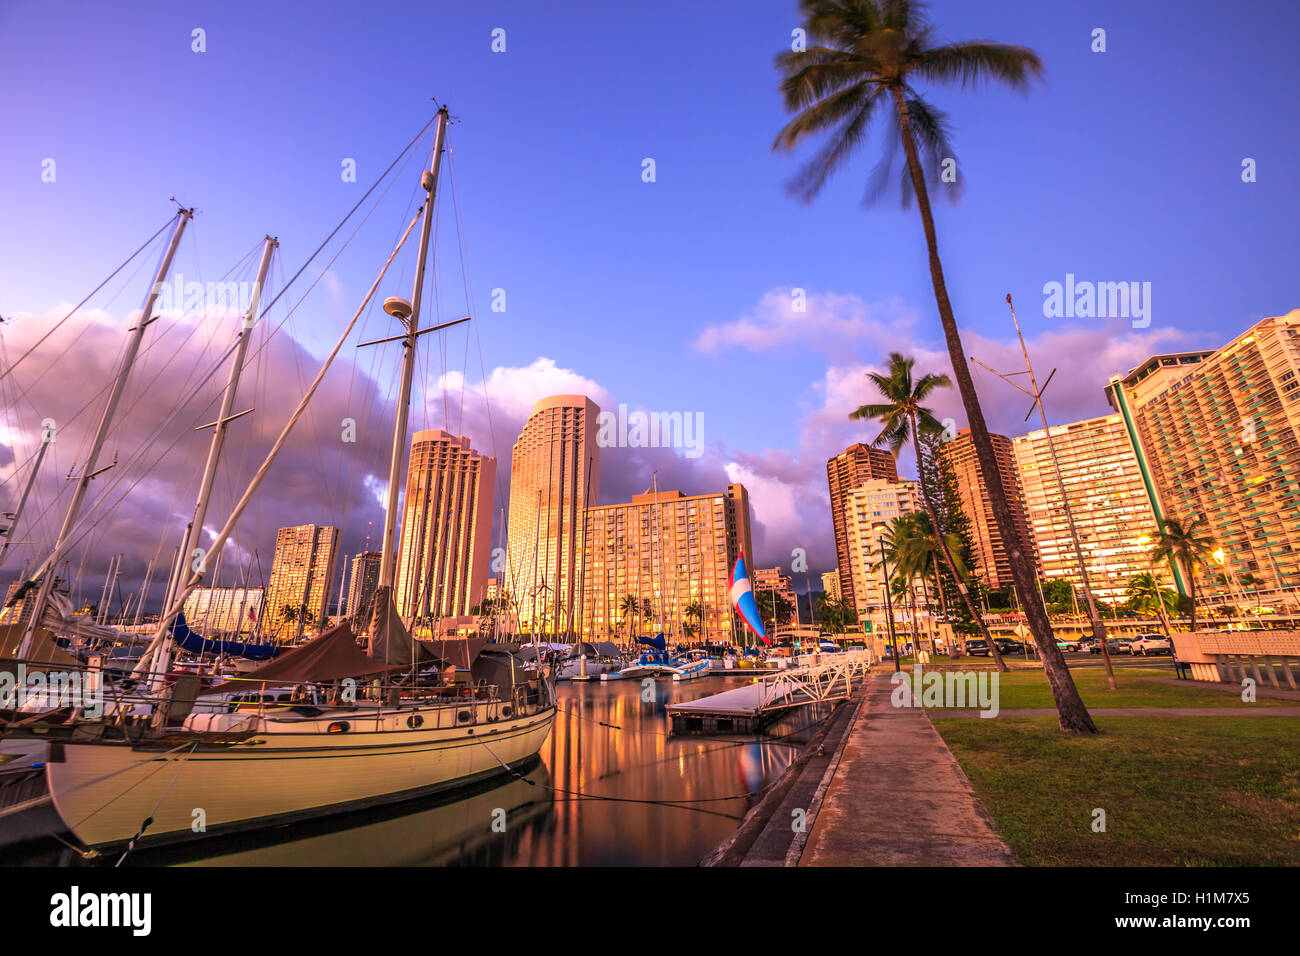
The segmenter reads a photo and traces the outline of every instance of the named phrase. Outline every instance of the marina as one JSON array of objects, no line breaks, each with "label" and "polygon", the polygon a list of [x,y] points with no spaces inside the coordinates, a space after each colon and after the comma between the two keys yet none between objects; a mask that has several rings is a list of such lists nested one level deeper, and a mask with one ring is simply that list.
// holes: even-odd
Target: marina
[{"label": "marina", "polygon": [[[644,702],[639,682],[560,684],[554,725],[535,763],[471,786],[465,793],[426,798],[196,842],[136,849],[129,858],[134,865],[300,866],[481,865],[694,865],[737,827],[763,790],[778,780],[829,712],[829,705],[804,708],[768,725],[762,734],[719,737],[673,735],[667,709],[679,702],[734,687],[735,678],[712,677],[686,684],[656,681],[657,701]],[[112,866],[121,854],[109,853],[86,859],[49,835],[0,849],[0,864]],[[49,813],[37,819],[49,826]]]}]

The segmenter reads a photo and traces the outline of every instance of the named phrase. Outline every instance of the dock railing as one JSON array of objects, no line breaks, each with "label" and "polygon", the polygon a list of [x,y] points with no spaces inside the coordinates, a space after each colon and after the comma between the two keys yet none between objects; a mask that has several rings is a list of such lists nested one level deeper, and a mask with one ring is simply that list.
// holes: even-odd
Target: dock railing
[{"label": "dock railing", "polygon": [[808,656],[810,658],[820,657],[820,662],[801,663],[797,666],[758,680],[763,689],[760,694],[758,712],[790,708],[818,702],[846,698],[851,695],[854,680],[864,677],[873,662],[871,651],[865,650]]}]

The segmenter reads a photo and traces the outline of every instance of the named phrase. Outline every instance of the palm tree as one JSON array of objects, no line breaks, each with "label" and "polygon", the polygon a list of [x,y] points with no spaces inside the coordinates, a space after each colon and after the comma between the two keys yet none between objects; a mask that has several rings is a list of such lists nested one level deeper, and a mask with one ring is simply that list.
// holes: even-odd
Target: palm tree
[{"label": "palm tree", "polygon": [[1198,516],[1188,523],[1185,519],[1167,518],[1160,520],[1156,538],[1149,552],[1150,564],[1156,565],[1167,560],[1181,566],[1187,575],[1190,604],[1190,622],[1192,633],[1197,630],[1196,589],[1196,568],[1211,561],[1215,547],[1213,541],[1203,533],[1209,527],[1206,516]]},{"label": "palm tree", "polygon": [[[947,116],[926,102],[912,84],[917,80],[966,85],[995,80],[1020,89],[1043,70],[1038,54],[1025,47],[990,42],[936,43],[920,0],[800,0],[810,46],[778,55],[776,63],[783,76],[780,87],[787,108],[796,114],[777,136],[773,149],[791,149],[811,135],[829,130],[830,138],[791,184],[793,192],[810,202],[863,139],[874,118],[882,112],[889,127],[885,154],[869,179],[865,200],[879,199],[890,180],[898,144],[902,145],[906,161],[901,186],[905,204],[915,195],[928,248],[932,285],[950,359],[998,529],[1005,542],[1018,542],[1012,515],[948,293],[938,249],[927,183],[935,184],[950,157]],[[1015,584],[1055,699],[1062,731],[1090,735],[1097,730],[1074,685],[1036,589],[1032,565],[1014,545],[1010,562]]]},{"label": "palm tree", "polygon": [[[635,618],[639,616],[641,612],[641,603],[633,594],[627,593],[620,603],[619,608],[621,616],[619,622],[624,622],[631,618]],[[629,625],[629,640],[631,636],[631,629]]]},{"label": "palm tree", "polygon": [[683,616],[685,623],[683,628],[688,637],[693,637],[698,626],[702,624],[702,620],[704,615],[704,608],[698,601],[694,601],[683,607]]},{"label": "palm tree", "polygon": [[[896,459],[909,438],[918,463],[918,474],[922,498],[933,529],[939,527],[938,517],[924,469],[920,467],[922,455],[920,440],[923,435],[942,434],[943,427],[930,410],[921,404],[937,389],[952,386],[947,375],[926,374],[914,382],[912,373],[914,360],[895,352],[888,356],[888,375],[872,372],[867,376],[886,401],[882,403],[862,405],[849,415],[852,420],[870,419],[880,423],[883,429],[872,443],[873,447],[887,446]],[[949,543],[942,538],[936,538],[940,553],[998,668],[1004,671],[1008,670],[977,608],[971,598],[963,575],[958,575]]]},{"label": "palm tree", "polygon": [[1167,611],[1177,606],[1177,593],[1162,586],[1154,572],[1142,572],[1132,577],[1125,589],[1128,607],[1140,613],[1154,613],[1158,615],[1167,636],[1172,639],[1172,632],[1167,616]]}]

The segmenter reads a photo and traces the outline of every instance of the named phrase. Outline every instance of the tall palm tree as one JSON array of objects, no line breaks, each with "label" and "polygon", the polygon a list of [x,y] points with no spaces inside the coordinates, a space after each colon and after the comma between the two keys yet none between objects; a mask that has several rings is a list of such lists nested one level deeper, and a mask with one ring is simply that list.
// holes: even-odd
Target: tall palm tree
[{"label": "tall palm tree", "polygon": [[891,591],[896,598],[906,601],[911,619],[914,649],[920,651],[920,638],[915,599],[915,579],[927,571],[927,561],[917,523],[918,513],[908,513],[893,518],[881,535],[883,558],[891,568]]},{"label": "tall palm tree", "polygon": [[1125,590],[1128,607],[1140,613],[1157,613],[1167,637],[1172,638],[1172,631],[1166,614],[1169,609],[1176,606],[1176,592],[1162,586],[1154,572],[1141,572],[1130,579]]},{"label": "tall palm tree", "polygon": [[[879,199],[889,183],[899,143],[906,159],[901,185],[904,203],[915,195],[928,248],[932,284],[950,358],[995,519],[1004,542],[1018,542],[1012,515],[948,293],[939,254],[927,183],[937,184],[946,160],[950,159],[947,116],[924,100],[913,84],[918,80],[965,85],[995,80],[1020,89],[1043,70],[1038,54],[1025,47],[983,41],[937,43],[920,0],[800,0],[810,46],[778,55],[776,63],[783,77],[780,87],[787,108],[796,114],[777,136],[773,149],[791,149],[811,135],[828,130],[830,138],[793,181],[792,190],[807,202],[814,198],[831,175],[850,157],[878,115],[887,125],[886,151],[867,184],[866,201]],[[1097,731],[1055,642],[1047,615],[1038,594],[1031,564],[1014,544],[1010,557],[1014,581],[1056,702],[1061,729],[1066,733],[1091,734]]]},{"label": "tall palm tree", "polygon": [[[634,619],[640,615],[641,609],[641,604],[634,594],[626,593],[620,603],[619,608],[621,615],[620,622],[628,621],[629,618]],[[629,624],[629,640],[631,636],[631,628]]]},{"label": "tall palm tree", "polygon": [[[918,463],[918,474],[923,502],[933,528],[939,527],[938,515],[924,469],[920,467],[922,453],[920,441],[923,436],[941,434],[943,427],[923,402],[937,389],[952,386],[948,376],[929,373],[917,380],[913,378],[914,359],[892,352],[887,361],[888,374],[872,372],[867,376],[884,399],[882,403],[862,405],[850,414],[850,420],[870,419],[880,423],[883,428],[872,443],[873,447],[887,446],[896,459],[909,440]],[[942,536],[935,539],[943,559],[998,668],[1005,672],[1007,668],[966,586],[964,576],[958,575],[951,548]]]},{"label": "tall palm tree", "polygon": [[1168,517],[1161,520],[1155,541],[1149,552],[1150,564],[1155,565],[1167,561],[1174,562],[1183,568],[1187,575],[1190,603],[1190,623],[1193,633],[1197,628],[1197,614],[1196,605],[1197,595],[1196,568],[1211,561],[1215,546],[1212,539],[1203,533],[1208,527],[1208,519],[1202,515],[1188,522],[1184,519]]},{"label": "tall palm tree", "polygon": [[684,630],[688,637],[693,637],[696,631],[702,623],[704,612],[703,606],[697,601],[692,601],[683,608]]},{"label": "tall palm tree", "polygon": [[[968,571],[961,557],[961,540],[958,534],[949,532],[941,536],[935,533],[931,518],[928,513],[918,513],[916,525],[919,550],[925,566],[921,573],[922,585],[925,589],[927,576],[932,574],[944,621],[949,620],[949,611],[941,580],[939,567],[940,555],[946,552],[951,560],[955,579],[963,582]],[[956,631],[951,636],[955,639]]]}]

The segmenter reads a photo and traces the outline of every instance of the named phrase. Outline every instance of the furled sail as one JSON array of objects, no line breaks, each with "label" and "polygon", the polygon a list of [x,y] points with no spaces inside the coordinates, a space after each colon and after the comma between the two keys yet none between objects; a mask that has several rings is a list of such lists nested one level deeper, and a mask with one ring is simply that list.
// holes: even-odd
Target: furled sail
[{"label": "furled sail", "polygon": [[277,656],[283,648],[279,645],[271,643],[265,644],[256,644],[245,642],[208,639],[188,626],[182,612],[177,614],[171,625],[171,635],[176,645],[192,653],[204,653],[222,656],[236,656],[251,660],[269,660]]},{"label": "furled sail", "polygon": [[414,642],[402,621],[393,601],[391,587],[381,586],[376,589],[373,614],[367,651],[370,657],[378,661],[399,664],[418,664],[432,662],[435,658],[422,644]]}]

